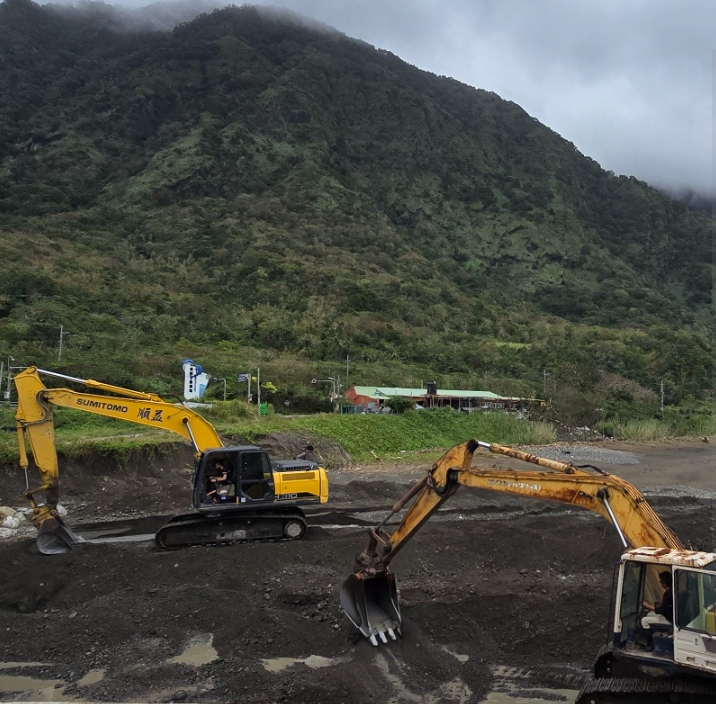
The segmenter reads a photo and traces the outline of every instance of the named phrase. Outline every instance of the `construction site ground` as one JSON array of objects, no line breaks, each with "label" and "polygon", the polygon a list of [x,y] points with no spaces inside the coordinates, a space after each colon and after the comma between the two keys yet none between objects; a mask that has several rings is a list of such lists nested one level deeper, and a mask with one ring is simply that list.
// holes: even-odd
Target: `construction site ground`
[{"label": "construction site ground", "polygon": [[[0,700],[171,701],[230,702],[396,702],[510,703],[571,701],[606,636],[613,572],[622,548],[614,529],[601,518],[556,504],[462,489],[394,560],[403,608],[403,638],[377,649],[361,638],[338,610],[338,590],[365,541],[365,526],[374,525],[429,465],[392,462],[330,470],[331,502],[308,512],[311,528],[305,541],[163,551],[135,537],[153,532],[169,514],[187,511],[191,476],[190,453],[177,446],[175,453],[154,460],[139,454],[121,467],[97,457],[63,463],[61,484],[69,521],[84,537],[118,537],[118,541],[84,545],[60,556],[39,556],[30,537],[0,543]],[[716,548],[716,452],[712,444],[697,442],[654,446],[608,444],[555,446],[540,452],[569,461],[594,463],[634,483],[687,545],[704,549]],[[19,506],[25,479],[10,467],[0,470],[0,504]],[[483,453],[475,464],[517,466]]]}]

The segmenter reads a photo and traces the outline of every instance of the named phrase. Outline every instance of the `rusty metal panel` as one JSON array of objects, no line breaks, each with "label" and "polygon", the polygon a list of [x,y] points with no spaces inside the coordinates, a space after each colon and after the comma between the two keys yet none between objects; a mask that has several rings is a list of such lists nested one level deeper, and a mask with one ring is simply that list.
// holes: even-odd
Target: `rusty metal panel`
[{"label": "rusty metal panel", "polygon": [[628,551],[622,555],[622,561],[628,560],[642,562],[648,562],[676,566],[698,568],[703,568],[716,561],[716,553],[699,551],[681,550],[658,548],[642,547]]}]

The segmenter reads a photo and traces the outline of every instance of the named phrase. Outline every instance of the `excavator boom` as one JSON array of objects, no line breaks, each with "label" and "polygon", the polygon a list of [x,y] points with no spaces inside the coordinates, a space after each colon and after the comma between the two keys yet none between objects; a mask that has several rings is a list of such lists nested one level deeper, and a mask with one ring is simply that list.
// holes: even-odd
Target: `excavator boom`
[{"label": "excavator boom", "polygon": [[[65,552],[68,546],[82,541],[56,512],[59,496],[59,475],[52,412],[52,406],[73,408],[112,418],[125,420],[173,432],[192,442],[198,455],[210,447],[223,447],[222,442],[215,430],[202,416],[179,404],[170,404],[155,395],[131,390],[91,380],[84,380],[30,367],[13,377],[18,395],[18,406],[16,414],[20,468],[26,471],[29,465],[26,446],[27,441],[40,474],[41,484],[24,492],[33,509],[32,519],[38,529],[38,548],[44,555]],[[66,388],[48,389],[42,382],[39,374],[68,380],[112,395],[79,392]],[[35,495],[43,491],[45,496],[44,503],[38,504]]]}]

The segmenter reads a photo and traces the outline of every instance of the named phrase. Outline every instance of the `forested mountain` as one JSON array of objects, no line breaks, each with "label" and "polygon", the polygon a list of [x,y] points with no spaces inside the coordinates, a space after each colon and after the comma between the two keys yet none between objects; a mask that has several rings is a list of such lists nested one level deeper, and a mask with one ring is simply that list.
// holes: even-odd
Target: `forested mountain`
[{"label": "forested mountain", "polygon": [[696,191],[690,188],[678,189],[672,192],[662,189],[666,196],[679,200],[708,215],[713,216],[714,212],[714,206],[716,203],[714,200],[713,194],[701,191]]},{"label": "forested mountain", "polygon": [[596,394],[612,374],[652,390],[664,379],[672,401],[708,395],[711,388],[711,220],[632,177],[612,175],[519,107],[491,93],[421,71],[386,52],[299,19],[246,6],[215,11],[165,32],[126,30],[108,6],[88,4],[80,14],[20,0],[4,0],[0,14],[0,353],[53,365],[60,323],[71,329],[62,365],[75,373],[165,390],[178,360],[189,352],[210,360],[226,374],[263,359],[291,394],[310,369],[333,369],[350,353],[355,381],[403,383],[427,377],[542,393],[545,367],[554,382]]}]

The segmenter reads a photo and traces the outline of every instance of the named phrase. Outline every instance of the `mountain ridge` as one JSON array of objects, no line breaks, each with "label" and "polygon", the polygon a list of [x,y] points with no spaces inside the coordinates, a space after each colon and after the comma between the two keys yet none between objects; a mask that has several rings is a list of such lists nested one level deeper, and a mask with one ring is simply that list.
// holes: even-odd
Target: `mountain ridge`
[{"label": "mountain ridge", "polygon": [[[6,246],[0,341],[42,359],[51,343],[43,328],[76,317],[86,359],[128,336],[150,349],[172,349],[182,338],[201,347],[207,340],[260,347],[317,360],[362,354],[368,360],[445,367],[445,347],[453,350],[447,367],[456,374],[474,374],[472,348],[488,339],[532,345],[533,352],[492,350],[482,372],[535,379],[545,358],[533,349],[570,325],[605,329],[596,335],[650,339],[642,369],[630,369],[621,349],[618,362],[597,361],[598,368],[655,384],[656,328],[669,326],[709,354],[712,268],[710,219],[631,177],[615,177],[517,106],[494,94],[425,72],[362,42],[264,15],[251,6],[214,11],[167,32],[117,34],[98,18],[65,15],[23,0],[6,0],[0,7],[1,90],[13,99],[0,110],[0,221]],[[690,389],[698,395],[710,370],[702,357]],[[118,357],[136,370],[137,354],[119,344]]]}]

